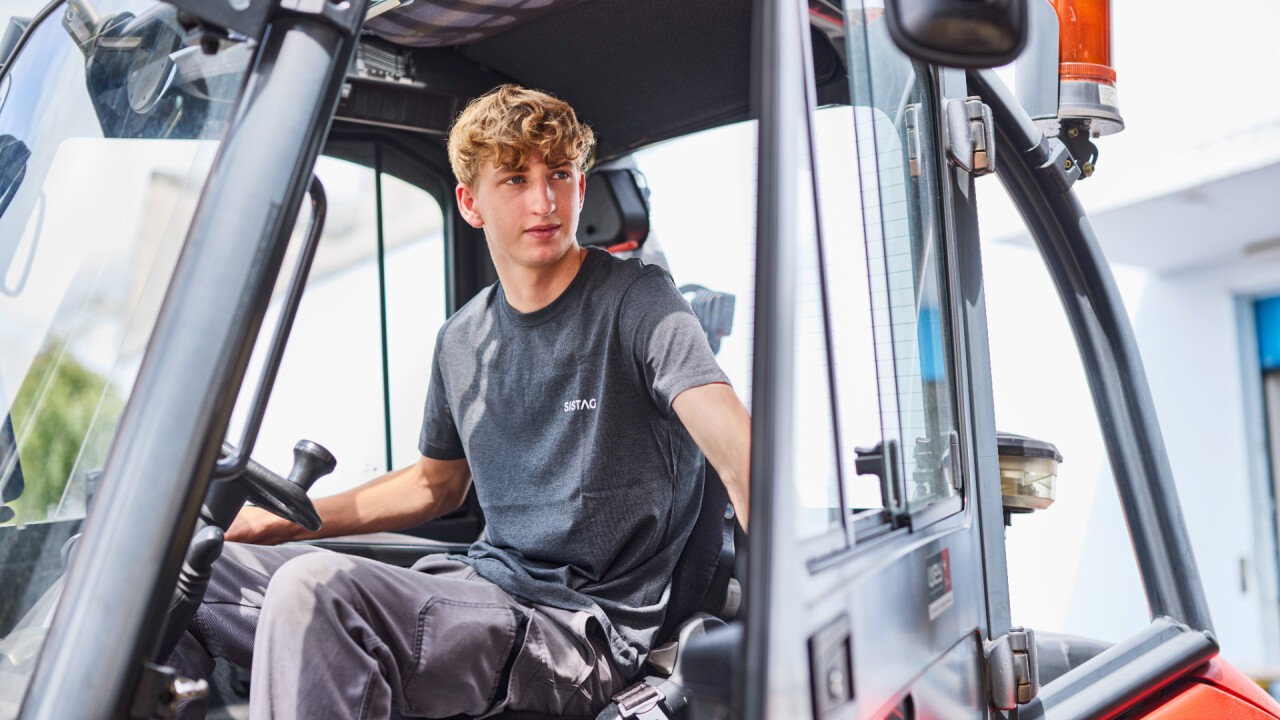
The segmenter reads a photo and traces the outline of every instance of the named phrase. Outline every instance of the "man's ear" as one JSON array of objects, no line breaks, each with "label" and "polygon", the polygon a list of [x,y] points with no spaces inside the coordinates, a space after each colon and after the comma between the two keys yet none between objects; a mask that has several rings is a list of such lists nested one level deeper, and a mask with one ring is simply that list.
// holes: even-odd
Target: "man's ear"
[{"label": "man's ear", "polygon": [[474,195],[469,187],[462,183],[458,183],[455,190],[456,197],[459,210],[466,222],[473,227],[478,229],[484,227],[484,221],[479,212]]},{"label": "man's ear", "polygon": [[579,210],[581,210],[585,201],[585,193],[586,177],[584,172],[580,172],[578,181],[579,187]]}]

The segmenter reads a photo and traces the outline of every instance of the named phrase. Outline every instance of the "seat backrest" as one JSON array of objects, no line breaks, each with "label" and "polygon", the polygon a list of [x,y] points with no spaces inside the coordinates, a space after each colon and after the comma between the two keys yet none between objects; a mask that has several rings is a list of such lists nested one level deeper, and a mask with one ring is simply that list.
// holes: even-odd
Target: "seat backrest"
[{"label": "seat backrest", "polygon": [[[719,588],[719,592],[711,593],[717,577],[717,569],[726,553],[726,511],[729,501],[728,495],[718,475],[709,463],[705,463],[704,488],[698,517],[675,568],[666,615],[655,646],[666,641],[681,622],[708,605],[717,605],[711,612],[718,613],[724,602],[724,588]],[[729,535],[727,560],[728,568],[732,568],[732,539]],[[722,597],[708,599],[708,594],[716,594]]]}]

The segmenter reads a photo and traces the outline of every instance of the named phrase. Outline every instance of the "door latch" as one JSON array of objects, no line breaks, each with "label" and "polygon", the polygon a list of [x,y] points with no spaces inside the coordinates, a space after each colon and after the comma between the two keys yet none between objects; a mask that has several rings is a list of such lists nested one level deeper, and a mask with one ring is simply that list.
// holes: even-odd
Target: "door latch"
[{"label": "door latch", "polygon": [[989,680],[990,706],[1000,710],[1013,710],[1019,705],[1027,704],[1038,695],[1039,683],[1034,631],[1029,628],[1016,627],[1010,629],[1009,633],[987,644],[987,673]]},{"label": "door latch", "polygon": [[947,127],[946,149],[949,160],[955,165],[976,176],[989,174],[995,170],[995,147],[994,124],[991,110],[976,95],[963,99],[950,99],[946,105]]}]

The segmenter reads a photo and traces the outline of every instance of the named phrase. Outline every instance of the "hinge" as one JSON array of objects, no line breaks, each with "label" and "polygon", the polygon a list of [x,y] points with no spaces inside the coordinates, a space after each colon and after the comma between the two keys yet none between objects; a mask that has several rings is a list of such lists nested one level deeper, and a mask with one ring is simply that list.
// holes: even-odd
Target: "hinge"
[{"label": "hinge", "polygon": [[207,698],[209,693],[209,684],[203,679],[193,680],[179,676],[173,668],[149,663],[145,663],[130,709],[129,718],[139,720],[149,720],[153,718],[176,718],[179,703]]},{"label": "hinge", "polygon": [[986,658],[990,705],[999,710],[1013,710],[1019,705],[1027,704],[1038,695],[1039,684],[1034,631],[1029,628],[1016,627],[1010,629],[1009,633],[987,644]]},{"label": "hinge", "polygon": [[921,134],[919,119],[920,103],[913,103],[906,106],[904,114],[904,121],[910,176],[914,178],[920,176],[921,170],[920,156]]},{"label": "hinge", "polygon": [[947,156],[952,163],[976,176],[989,174],[995,170],[995,146],[994,125],[991,109],[977,97],[973,96],[963,99],[952,99],[947,102]]}]

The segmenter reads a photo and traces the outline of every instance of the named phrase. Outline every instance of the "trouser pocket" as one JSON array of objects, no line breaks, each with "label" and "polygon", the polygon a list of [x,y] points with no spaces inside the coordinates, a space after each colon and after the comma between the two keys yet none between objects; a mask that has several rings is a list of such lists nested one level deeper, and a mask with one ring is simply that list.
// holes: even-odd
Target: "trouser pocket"
[{"label": "trouser pocket", "polygon": [[405,674],[404,691],[406,713],[437,717],[462,714],[481,715],[487,711],[501,698],[504,688],[500,687],[504,668],[511,656],[523,618],[517,609],[509,605],[465,602],[436,597],[428,601],[419,613],[414,664]]},{"label": "trouser pocket", "polygon": [[511,673],[508,709],[573,717],[594,716],[607,702],[614,683],[614,674],[602,639],[597,639],[589,628],[595,628],[594,619],[584,612],[574,613],[560,610],[554,620],[545,612],[534,608],[530,614],[524,642],[514,661]]}]

